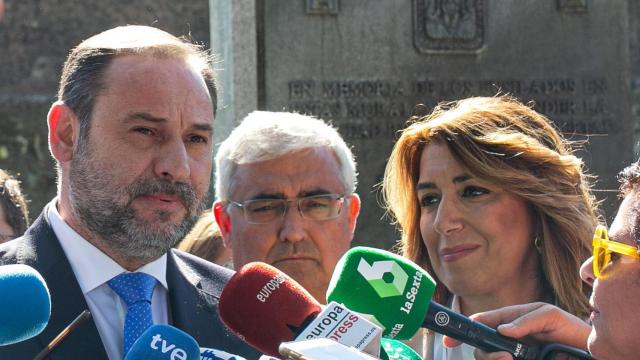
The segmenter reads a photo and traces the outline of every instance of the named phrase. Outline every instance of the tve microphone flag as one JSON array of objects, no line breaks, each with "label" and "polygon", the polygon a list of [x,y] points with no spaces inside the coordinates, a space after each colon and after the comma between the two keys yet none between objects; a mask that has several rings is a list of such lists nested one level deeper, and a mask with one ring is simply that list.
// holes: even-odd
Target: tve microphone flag
[{"label": "tve microphone flag", "polygon": [[51,313],[51,303],[49,291],[42,276],[33,268],[22,264],[0,265],[0,346],[8,345],[26,340],[39,334],[47,326]]},{"label": "tve microphone flag", "polygon": [[268,355],[279,356],[278,347],[283,342],[324,337],[369,353],[375,356],[379,355],[381,329],[371,322],[337,303],[331,303],[324,308],[301,286],[287,275],[267,264],[256,262],[247,264],[237,271],[224,288],[219,301],[220,318],[230,329],[255,348]]},{"label": "tve microphone flag", "polygon": [[371,315],[384,329],[384,336],[399,339],[408,339],[422,326],[474,346],[488,352],[507,351],[516,359],[536,359],[537,349],[516,340],[500,335],[493,329],[431,301],[435,288],[435,282],[424,270],[409,260],[383,250],[364,247],[356,247],[349,250],[338,262],[327,291],[327,300],[340,302],[352,310]]},{"label": "tve microphone flag", "polygon": [[125,356],[125,360],[174,360],[178,359],[185,360],[200,360],[200,349],[198,344],[193,337],[179,329],[168,325],[158,324],[150,327],[136,340],[129,351]]}]

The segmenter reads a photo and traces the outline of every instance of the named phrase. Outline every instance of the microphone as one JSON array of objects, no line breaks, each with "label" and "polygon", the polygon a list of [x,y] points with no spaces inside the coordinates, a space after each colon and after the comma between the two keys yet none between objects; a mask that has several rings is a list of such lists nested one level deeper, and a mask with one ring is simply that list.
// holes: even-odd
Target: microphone
[{"label": "microphone", "polygon": [[252,346],[264,353],[276,357],[280,355],[278,350],[281,343],[296,340],[305,340],[326,337],[348,346],[352,346],[376,356],[379,354],[379,339],[381,335],[381,329],[371,322],[337,303],[330,303],[324,309],[305,289],[283,272],[265,263],[255,262],[245,265],[235,273],[225,286],[221,294],[218,307],[221,320],[235,333]]},{"label": "microphone", "polygon": [[[316,339],[287,342],[282,343],[279,348],[279,352],[286,359],[300,360],[305,359],[310,359],[327,360],[331,359],[342,360],[360,360],[379,359],[359,351],[354,348],[343,345],[335,341],[325,338],[316,338]],[[415,351],[405,344],[396,340],[385,338],[381,338],[381,348],[380,359],[385,360],[423,360]]]},{"label": "microphone", "polygon": [[91,313],[87,310],[83,310],[75,319],[54,338],[41,352],[36,355],[33,360],[43,360],[47,356],[64,340],[74,331],[92,317]]},{"label": "microphone", "polygon": [[0,268],[0,346],[9,345],[29,339],[41,333],[48,323],[51,312],[51,301],[49,291],[43,278],[36,270],[29,266],[21,264],[1,265]]},{"label": "microphone", "polygon": [[200,350],[200,360],[246,360],[245,358],[234,354],[231,354],[221,350],[209,348],[205,348],[201,347]]},{"label": "microphone", "polygon": [[385,360],[422,360],[419,354],[415,352],[412,348],[405,344],[397,340],[386,338],[382,338],[381,343],[381,347],[382,349],[380,359]]},{"label": "microphone", "polygon": [[172,326],[161,324],[157,324],[148,328],[134,343],[129,351],[126,355],[124,360],[175,360],[179,359],[186,360],[200,360],[200,349],[198,344],[195,339],[183,331]]},{"label": "microphone", "polygon": [[284,342],[279,346],[279,351],[285,360],[374,360],[378,359],[355,349],[355,348],[346,346],[335,341],[325,338],[316,338],[314,339],[288,342]]},{"label": "microphone", "polygon": [[422,326],[466,343],[488,352],[507,351],[516,359],[535,359],[539,348],[527,345],[517,340],[500,335],[496,330],[453,311],[430,300],[435,290],[435,281],[421,268],[411,261],[386,251],[364,247],[353,247],[338,262],[329,285],[327,296],[327,300],[340,302],[352,310],[372,315],[384,328],[383,335],[393,339],[408,339]]}]

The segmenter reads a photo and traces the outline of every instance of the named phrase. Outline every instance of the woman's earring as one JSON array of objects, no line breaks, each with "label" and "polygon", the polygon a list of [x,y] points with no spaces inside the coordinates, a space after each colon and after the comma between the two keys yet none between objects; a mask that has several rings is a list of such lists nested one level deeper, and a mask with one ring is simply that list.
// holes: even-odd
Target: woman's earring
[{"label": "woman's earring", "polygon": [[537,250],[541,255],[542,253],[542,241],[540,236],[536,235],[534,242],[534,245]]}]

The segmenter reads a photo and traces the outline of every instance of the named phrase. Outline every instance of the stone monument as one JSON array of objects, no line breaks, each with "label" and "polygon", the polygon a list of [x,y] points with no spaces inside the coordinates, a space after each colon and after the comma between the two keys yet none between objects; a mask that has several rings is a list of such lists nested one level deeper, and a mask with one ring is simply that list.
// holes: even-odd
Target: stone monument
[{"label": "stone monument", "polygon": [[355,243],[389,248],[398,237],[379,205],[379,195],[376,186],[381,180],[387,158],[400,130],[410,115],[426,113],[438,102],[480,95],[511,94],[524,101],[535,101],[535,108],[550,117],[570,139],[587,141],[578,154],[583,157],[589,170],[598,176],[597,196],[604,200],[609,220],[615,207],[615,192],[605,191],[618,188],[614,175],[633,159],[630,113],[627,1],[618,0],[528,0],[405,0],[387,1],[347,0],[307,0],[303,1],[266,1],[257,3],[257,50],[258,106],[271,110],[289,110],[312,114],[333,122],[355,150],[359,167],[359,193],[364,201]]}]

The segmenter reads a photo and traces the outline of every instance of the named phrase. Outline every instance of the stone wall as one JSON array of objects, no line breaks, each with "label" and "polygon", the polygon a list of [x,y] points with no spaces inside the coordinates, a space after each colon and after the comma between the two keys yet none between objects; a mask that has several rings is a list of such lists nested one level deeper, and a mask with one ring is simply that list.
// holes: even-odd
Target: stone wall
[{"label": "stone wall", "polygon": [[30,204],[32,218],[36,217],[43,207],[56,193],[55,166],[48,150],[46,116],[49,106],[55,99],[61,67],[69,50],[84,39],[115,26],[130,24],[152,25],[176,35],[190,35],[195,41],[209,45],[209,13],[207,0],[173,1],[169,0],[103,1],[68,0],[4,0],[4,16],[0,22],[0,167],[18,175]]}]

